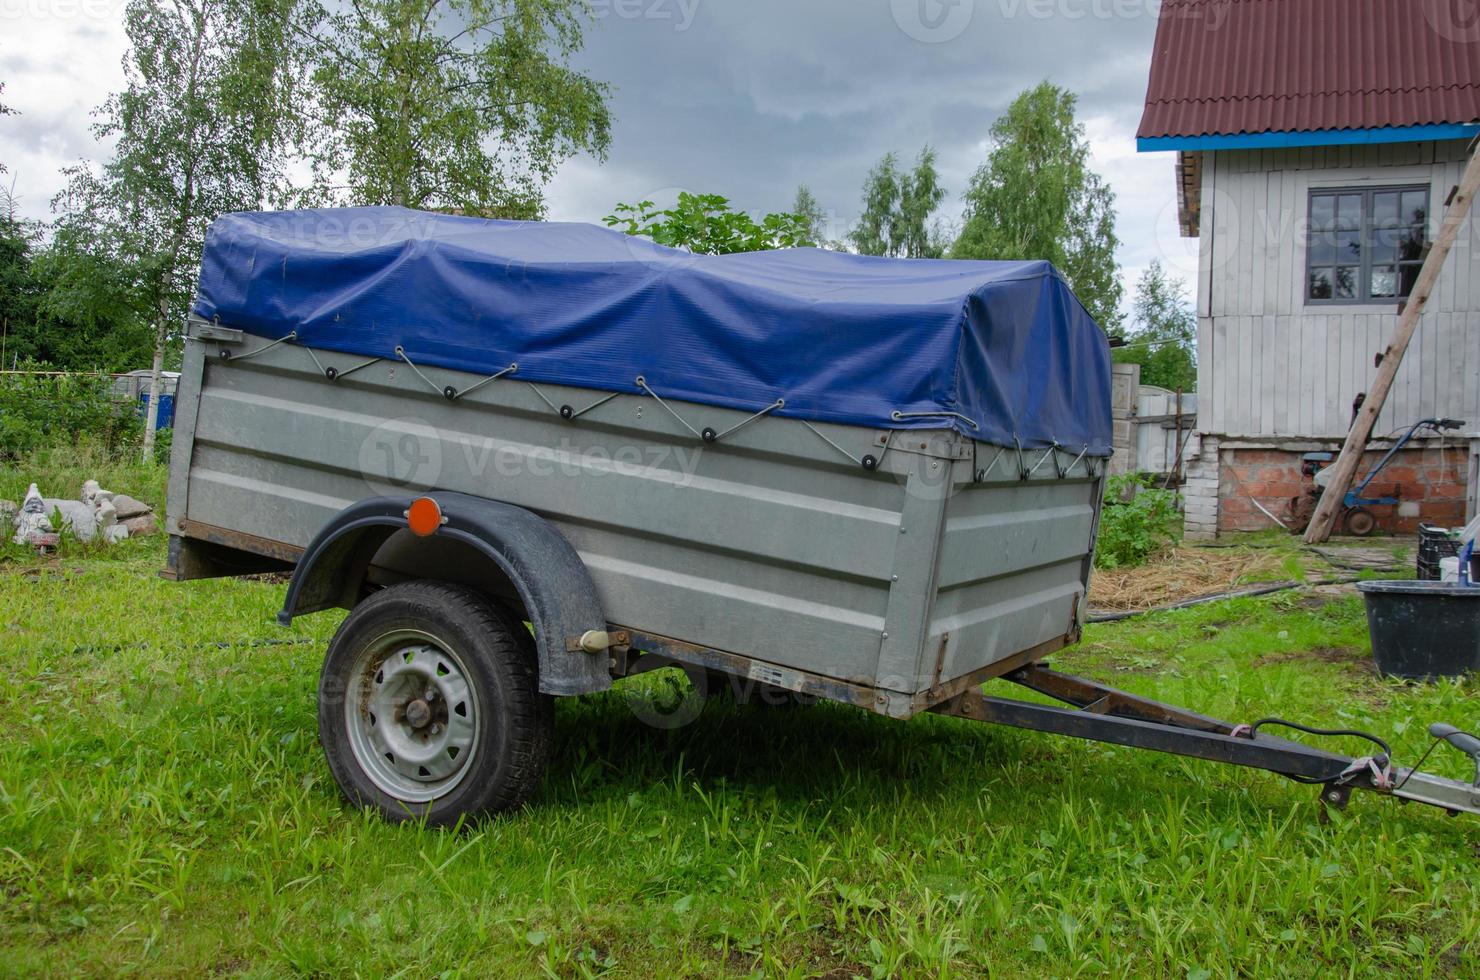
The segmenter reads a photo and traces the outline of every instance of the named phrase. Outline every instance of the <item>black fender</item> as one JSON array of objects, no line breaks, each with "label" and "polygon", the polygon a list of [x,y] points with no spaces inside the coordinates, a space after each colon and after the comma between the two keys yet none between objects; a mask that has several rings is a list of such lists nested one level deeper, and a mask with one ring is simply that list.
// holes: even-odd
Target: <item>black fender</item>
[{"label": "black fender", "polygon": [[[500,502],[453,492],[430,492],[445,517],[441,528],[423,542],[446,538],[471,547],[494,564],[515,591],[534,629],[539,659],[539,685],[542,692],[563,697],[608,690],[612,684],[607,655],[568,651],[586,632],[607,630],[599,597],[589,572],[575,549],[554,526],[528,510]],[[395,534],[408,528],[406,513],[414,497],[367,498],[343,510],[317,533],[298,563],[277,621],[286,626],[296,617],[329,608],[352,608],[360,597],[362,583],[377,552]]]}]

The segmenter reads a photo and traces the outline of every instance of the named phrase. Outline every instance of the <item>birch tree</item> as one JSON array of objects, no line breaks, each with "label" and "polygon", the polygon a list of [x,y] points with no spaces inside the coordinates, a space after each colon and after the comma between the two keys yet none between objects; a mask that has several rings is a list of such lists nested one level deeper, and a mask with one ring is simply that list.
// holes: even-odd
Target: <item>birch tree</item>
[{"label": "birch tree", "polygon": [[1113,360],[1123,363],[1141,364],[1140,384],[1163,387],[1173,391],[1188,392],[1196,390],[1196,343],[1197,321],[1184,282],[1168,274],[1159,261],[1153,261],[1140,278],[1132,304],[1133,327],[1127,336],[1128,345],[1112,350]]},{"label": "birch tree", "polygon": [[798,187],[790,213],[796,216],[803,226],[802,237],[820,247],[835,248],[835,244],[827,241],[827,216],[814,194],[805,183]]},{"label": "birch tree", "polygon": [[900,168],[897,154],[890,152],[870,171],[865,183],[863,198],[864,211],[850,238],[860,254],[914,258],[940,258],[946,249],[933,216],[946,196],[939,177],[936,151],[928,145],[922,150],[912,170],[905,172]]},{"label": "birch tree", "polygon": [[318,179],[331,185],[332,197],[357,204],[385,204],[456,211],[490,217],[535,218],[543,215],[543,189],[563,161],[582,152],[603,159],[611,139],[606,86],[571,68],[570,57],[581,47],[587,8],[583,0],[355,0],[316,7],[315,23],[303,40],[313,59]]},{"label": "birch tree", "polygon": [[295,12],[294,0],[130,0],[125,11],[125,29],[131,46],[124,62],[126,85],[100,108],[94,134],[102,141],[116,141],[116,155],[98,172],[87,166],[74,167],[68,186],[56,201],[61,229],[76,238],[104,242],[135,278],[134,291],[155,322],[144,457],[152,458],[162,370],[193,296],[204,234],[211,220],[225,212],[263,208],[284,190],[288,146],[295,136],[296,105],[290,28]]}]

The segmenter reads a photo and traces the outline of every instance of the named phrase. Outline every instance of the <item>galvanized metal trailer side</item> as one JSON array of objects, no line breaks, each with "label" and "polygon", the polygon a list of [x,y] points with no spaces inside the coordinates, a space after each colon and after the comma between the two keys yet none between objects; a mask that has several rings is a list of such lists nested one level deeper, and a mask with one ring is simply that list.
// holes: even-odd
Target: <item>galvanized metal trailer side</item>
[{"label": "galvanized metal trailer side", "polygon": [[[231,567],[232,552],[292,563],[338,513],[364,497],[434,489],[500,501],[539,514],[573,545],[589,571],[610,629],[661,638],[677,659],[697,659],[795,690],[856,688],[849,700],[903,718],[1078,639],[1091,560],[1104,462],[1072,448],[1030,452],[980,445],[949,430],[882,431],[765,417],[662,400],[661,393],[617,396],[519,381],[517,370],[479,388],[480,378],[387,360],[354,369],[365,361],[193,322],[182,376],[167,525],[174,542],[174,574],[183,580]],[[401,533],[370,560],[370,584],[424,574],[428,567],[476,585],[488,570]]]},{"label": "galvanized metal trailer side", "polygon": [[[168,505],[169,576],[178,580],[295,568],[281,620],[334,606],[354,609],[331,646],[320,682],[320,727],[330,765],[346,794],[391,816],[453,823],[464,815],[514,807],[531,791],[548,751],[548,696],[588,693],[658,663],[681,663],[902,718],[926,711],[1260,768],[1321,786],[1323,802],[1341,807],[1355,788],[1480,814],[1480,740],[1440,725],[1434,734],[1478,760],[1473,786],[1393,766],[1387,747],[1355,760],[1262,732],[1277,720],[1236,726],[1048,670],[1042,659],[1079,639],[1104,479],[1103,462],[1069,446],[1036,451],[982,444],[946,429],[877,431],[671,402],[644,384],[641,394],[608,394],[520,381],[516,364],[490,378],[421,368],[408,359],[348,357],[193,320],[180,383]],[[985,696],[980,685],[999,676],[1067,703],[1067,709]]]}]

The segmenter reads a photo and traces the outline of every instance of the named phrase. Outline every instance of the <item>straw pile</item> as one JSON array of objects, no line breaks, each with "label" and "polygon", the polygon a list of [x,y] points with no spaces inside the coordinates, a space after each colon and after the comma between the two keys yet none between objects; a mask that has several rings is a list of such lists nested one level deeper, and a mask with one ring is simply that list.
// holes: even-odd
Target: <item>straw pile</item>
[{"label": "straw pile", "polygon": [[1267,549],[1243,548],[1199,548],[1177,547],[1144,566],[1130,569],[1096,570],[1091,580],[1090,605],[1095,611],[1118,612],[1150,609],[1157,606],[1248,587],[1251,583],[1281,581],[1291,577],[1283,568],[1290,553]]}]

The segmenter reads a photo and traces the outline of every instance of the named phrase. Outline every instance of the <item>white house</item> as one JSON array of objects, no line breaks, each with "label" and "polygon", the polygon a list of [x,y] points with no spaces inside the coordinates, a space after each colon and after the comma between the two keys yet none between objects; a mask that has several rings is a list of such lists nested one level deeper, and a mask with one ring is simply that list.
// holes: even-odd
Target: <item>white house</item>
[{"label": "white house", "polygon": [[[1142,152],[1175,152],[1181,233],[1200,240],[1198,282],[1198,422],[1186,489],[1189,536],[1273,526],[1265,511],[1284,516],[1310,482],[1301,473],[1302,453],[1339,448],[1352,420],[1354,403],[1372,384],[1376,353],[1384,349],[1480,126],[1480,22],[1458,21],[1448,0],[1165,0],[1160,15],[1138,147]],[[1385,435],[1429,416],[1468,420],[1461,435],[1416,444],[1372,485],[1373,493],[1401,497],[1399,505],[1371,508],[1382,527],[1411,531],[1419,521],[1460,524],[1473,497],[1471,441],[1480,426],[1480,225],[1469,221],[1447,263],[1374,433]]]}]

